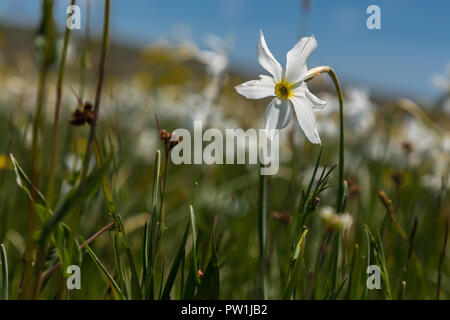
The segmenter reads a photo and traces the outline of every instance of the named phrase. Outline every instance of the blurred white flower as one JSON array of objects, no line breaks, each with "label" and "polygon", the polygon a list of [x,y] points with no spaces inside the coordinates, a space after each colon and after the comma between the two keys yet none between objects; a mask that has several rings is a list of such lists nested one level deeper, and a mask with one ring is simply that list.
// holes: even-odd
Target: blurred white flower
[{"label": "blurred white flower", "polygon": [[137,157],[146,162],[150,163],[153,161],[156,148],[159,142],[159,135],[157,130],[153,129],[145,128],[139,134],[135,148],[135,153]]},{"label": "blurred white flower", "polygon": [[375,121],[375,117],[373,111],[373,105],[370,99],[368,90],[363,89],[359,88],[352,88],[347,91],[347,99],[345,103],[344,113],[347,115],[349,122],[350,126],[355,134],[363,134],[369,131],[373,126]]},{"label": "blurred white flower", "polygon": [[[419,165],[423,162],[423,158],[430,154],[430,152],[436,149],[439,145],[439,139],[436,133],[428,128],[421,122],[415,119],[412,119],[407,121],[401,126],[400,131],[398,136],[395,136],[395,138],[399,144],[403,146],[407,146],[409,154],[408,159],[411,165]],[[402,150],[399,147],[398,150]]]},{"label": "blurred white flower", "polygon": [[446,67],[445,74],[446,75],[436,74],[431,77],[431,81],[435,86],[436,87],[442,90],[443,94],[445,95],[444,99],[442,103],[442,108],[446,114],[450,114],[450,62]]},{"label": "blurred white flower", "polygon": [[450,186],[449,176],[450,172],[450,132],[446,132],[441,138],[439,147],[431,151],[430,154],[433,161],[433,164],[431,173],[423,175],[422,179],[422,183],[426,186],[433,189],[438,190],[442,188],[449,188]]},{"label": "blurred white flower", "polygon": [[327,108],[323,108],[319,110],[316,115],[317,117],[317,128],[321,133],[328,137],[337,137],[339,133],[339,102],[336,95],[324,92],[319,95],[323,98],[323,100],[327,101]]},{"label": "blurred white flower", "polygon": [[325,206],[319,213],[319,215],[326,227],[332,230],[339,230],[346,231],[351,227],[353,223],[353,219],[351,215],[347,213],[337,214],[333,208],[329,206]]},{"label": "blurred white flower", "polygon": [[228,66],[229,61],[228,56],[228,46],[226,41],[220,38],[215,35],[208,35],[206,42],[208,46],[211,50],[199,50],[198,48],[196,53],[198,60],[206,65],[209,72],[213,77],[217,77],[223,74],[226,70]]},{"label": "blurred white flower", "polygon": [[271,73],[272,77],[265,75],[260,75],[260,79],[249,81],[235,87],[236,91],[240,94],[249,99],[259,99],[267,97],[274,97],[267,107],[265,115],[265,128],[269,133],[269,137],[273,138],[275,134],[275,129],[281,129],[286,127],[289,123],[291,119],[291,106],[294,110],[298,121],[301,128],[307,137],[312,143],[319,144],[321,143],[316,127],[314,109],[323,108],[326,103],[315,96],[309,91],[306,84],[303,80],[307,73],[306,61],[317,46],[317,42],[314,37],[303,37],[287,54],[287,62],[285,70],[282,67],[269,50],[265,41],[262,31],[260,31],[260,39],[257,46],[258,56],[258,60],[262,67]]},{"label": "blurred white flower", "polygon": [[435,86],[436,87],[440,89],[445,93],[446,93],[450,92],[450,63],[446,65],[445,75],[437,74],[436,74],[431,77],[431,81]]},{"label": "blurred white flower", "polygon": [[64,162],[67,168],[68,169],[75,172],[78,171],[80,171],[82,166],[82,161],[81,157],[73,153],[70,153],[66,155],[64,159]]}]

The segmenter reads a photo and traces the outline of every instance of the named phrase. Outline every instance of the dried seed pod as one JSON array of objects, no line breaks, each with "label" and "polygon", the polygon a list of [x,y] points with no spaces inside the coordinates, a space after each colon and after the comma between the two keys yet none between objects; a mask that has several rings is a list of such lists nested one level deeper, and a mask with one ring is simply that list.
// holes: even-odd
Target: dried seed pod
[{"label": "dried seed pod", "polygon": [[69,123],[70,123],[75,126],[79,126],[83,125],[87,123],[91,125],[95,117],[94,111],[93,113],[92,109],[93,109],[92,105],[88,102],[86,102],[74,111],[70,119],[69,118]]},{"label": "dried seed pod", "polygon": [[82,101],[73,89],[71,87],[71,89],[73,93],[77,99],[79,104],[79,106],[73,113],[69,120],[69,123],[75,126],[80,126],[86,124],[84,123],[92,124],[95,117],[95,113],[93,111],[94,108],[90,102],[87,102],[83,103]]},{"label": "dried seed pod", "polygon": [[178,139],[174,139],[174,134],[164,129],[161,129],[159,123],[157,116],[155,114],[155,119],[156,125],[158,129],[161,141],[163,141],[165,147],[167,153],[181,141]]}]

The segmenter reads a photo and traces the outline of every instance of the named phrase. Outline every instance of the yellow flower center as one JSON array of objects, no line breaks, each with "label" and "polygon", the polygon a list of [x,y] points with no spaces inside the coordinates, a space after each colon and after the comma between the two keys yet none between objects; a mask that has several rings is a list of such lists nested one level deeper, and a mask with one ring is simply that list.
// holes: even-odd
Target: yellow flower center
[{"label": "yellow flower center", "polygon": [[281,80],[283,81],[278,82],[275,87],[275,93],[278,98],[282,100],[288,99],[288,98],[292,96],[293,92],[292,89],[292,85],[288,84],[286,80]]}]

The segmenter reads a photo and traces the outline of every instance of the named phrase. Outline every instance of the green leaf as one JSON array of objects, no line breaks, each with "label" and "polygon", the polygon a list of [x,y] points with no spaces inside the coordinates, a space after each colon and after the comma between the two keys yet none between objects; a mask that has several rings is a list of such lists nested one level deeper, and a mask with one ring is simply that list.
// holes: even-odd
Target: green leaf
[{"label": "green leaf", "polygon": [[[70,235],[70,229],[64,223],[60,223],[62,224],[59,224],[55,233],[55,244],[61,264],[63,273],[66,276],[65,272],[71,261],[70,260],[70,256],[66,248],[69,241]],[[80,248],[77,244],[76,248]]]},{"label": "green leaf", "polygon": [[214,241],[212,241],[211,256],[206,270],[204,274],[198,289],[196,297],[198,299],[211,299],[215,300],[219,299],[220,289],[220,276],[219,269]]},{"label": "green leaf", "polygon": [[43,222],[50,218],[51,214],[49,210],[47,208],[40,204],[36,203],[34,203],[35,210],[39,217],[42,222]]},{"label": "green leaf", "polygon": [[153,181],[152,205],[151,223],[150,226],[151,230],[150,231],[150,247],[149,245],[150,252],[148,265],[150,274],[152,272],[155,260],[156,248],[156,229],[157,225],[156,220],[156,216],[158,200],[160,181],[159,183],[161,160],[161,153],[158,149],[155,156],[155,167]]},{"label": "green leaf", "polygon": [[148,246],[149,232],[148,223],[146,220],[144,227],[143,233],[142,248],[142,262],[143,260],[142,273],[141,286],[144,287],[145,281],[147,275],[148,265]]},{"label": "green leaf", "polygon": [[8,276],[8,268],[7,257],[5,248],[3,244],[0,244],[1,252],[2,271],[3,287],[3,298],[4,300],[8,300],[8,285],[9,281]]},{"label": "green leaf", "polygon": [[326,300],[336,300],[337,297],[342,290],[347,280],[348,279],[344,279],[338,288],[337,288],[328,295],[330,296],[326,296],[325,299]]},{"label": "green leaf", "polygon": [[368,265],[375,263],[376,265],[380,266],[381,271],[381,275],[384,283],[384,290],[386,297],[386,299],[391,300],[392,298],[390,287],[390,283],[389,278],[384,252],[382,240],[379,231],[376,239],[372,234],[368,226],[365,225],[366,232],[368,240],[369,255],[372,254],[374,261],[368,260]]},{"label": "green leaf", "polygon": [[193,267],[195,271],[194,275],[197,283],[201,283],[198,274],[198,269],[197,246],[197,231],[196,226],[194,209],[192,205],[190,205],[189,208],[190,212],[190,216],[192,232],[193,246],[192,251],[193,261],[192,259],[193,265]]},{"label": "green leaf", "polygon": [[129,244],[128,240],[123,224],[121,216],[117,212],[117,216],[120,228],[122,235],[123,242],[131,273],[131,291],[132,299],[140,299],[141,297],[141,289],[138,276],[137,271],[132,254]]},{"label": "green leaf", "polygon": [[115,232],[113,234],[114,254],[115,260],[115,264],[119,278],[120,287],[125,297],[129,297],[128,296],[127,290],[125,285],[125,281],[122,268],[120,261],[120,252],[119,233]]},{"label": "green leaf", "polygon": [[169,300],[170,298],[170,293],[174,283],[181,262],[185,255],[185,247],[189,229],[189,223],[187,226],[179,248],[177,254],[173,263],[167,279],[165,287],[161,297],[162,300]]},{"label": "green leaf", "polygon": [[[32,202],[41,204],[44,208],[47,206],[45,197],[42,194],[32,183],[30,179],[20,165],[14,156],[11,153],[10,156],[13,166],[16,177],[16,181],[19,187],[25,191],[29,198]],[[37,199],[33,199],[31,191],[34,191],[35,194]]]},{"label": "green leaf", "polygon": [[159,289],[159,295],[158,295],[160,300],[161,300],[162,290],[164,282],[165,269],[166,263],[166,258],[164,258],[163,261],[163,266],[162,268],[161,277]]},{"label": "green leaf", "polygon": [[88,244],[83,237],[80,237],[80,238],[84,245],[87,251],[100,271],[106,276],[107,281],[110,286],[113,293],[116,299],[121,299],[122,295],[122,293],[119,287],[110,274],[89,246]]},{"label": "green leaf", "polygon": [[78,186],[70,191],[63,201],[61,205],[56,209],[54,213],[47,221],[42,228],[41,232],[38,236],[38,242],[42,244],[45,242],[48,237],[53,231],[57,224],[62,221],[65,217],[71,210],[74,207],[81,202],[89,198],[99,187],[102,180],[103,175],[105,174],[108,167],[109,161],[107,161],[103,166],[95,168],[91,174],[87,178],[83,184]]},{"label": "green leaf", "polygon": [[291,268],[285,288],[283,294],[282,299],[287,300],[291,298],[293,294],[299,280],[301,266],[301,262],[303,254],[305,242],[306,235],[309,229],[305,229],[296,245],[291,261],[292,268]]},{"label": "green leaf", "polygon": [[[195,264],[191,261],[189,265],[189,271],[188,276],[186,280],[186,284],[184,288],[184,291],[183,300],[190,300],[194,299],[195,290],[197,286],[196,276],[197,278],[198,276],[198,270],[195,270],[194,265]],[[193,257],[189,258],[192,259],[192,258]]]},{"label": "green leaf", "polygon": [[156,216],[160,183],[161,152],[158,149],[155,156],[155,163],[153,181],[152,204],[152,208],[150,226],[150,233],[148,238],[149,244],[147,245],[148,249],[148,253],[147,255],[148,259],[147,264],[147,274],[145,278],[144,287],[144,297],[147,299],[154,297],[154,278],[153,280],[154,273],[154,269],[156,258],[156,243],[157,227]]}]

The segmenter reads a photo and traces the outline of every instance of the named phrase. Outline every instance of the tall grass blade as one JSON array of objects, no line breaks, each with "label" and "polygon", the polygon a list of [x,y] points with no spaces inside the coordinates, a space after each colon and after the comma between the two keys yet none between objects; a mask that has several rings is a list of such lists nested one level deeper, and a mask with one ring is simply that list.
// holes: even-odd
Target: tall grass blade
[{"label": "tall grass blade", "polygon": [[305,245],[305,241],[307,233],[308,233],[308,229],[305,229],[302,233],[300,238],[295,247],[291,260],[291,264],[292,268],[291,269],[288,278],[287,283],[283,292],[282,299],[285,300],[291,299],[292,296],[296,288],[299,281],[299,277],[301,268],[301,264]]},{"label": "tall grass blade", "polygon": [[140,299],[141,297],[141,289],[138,276],[137,271],[135,264],[129,244],[127,235],[126,234],[120,214],[117,214],[120,229],[122,234],[122,238],[129,266],[131,273],[131,291],[132,299]]},{"label": "tall grass blade", "polygon": [[83,237],[80,237],[81,240],[88,253],[91,257],[98,268],[105,276],[108,283],[116,299],[121,299],[122,297],[122,293],[119,287],[113,278],[99,259],[92,250],[86,241]]},{"label": "tall grass blade", "polygon": [[89,198],[99,187],[102,180],[103,176],[106,172],[110,161],[106,161],[105,164],[100,167],[95,168],[85,181],[85,185],[83,186],[80,185],[71,190],[63,201],[61,205],[56,209],[54,213],[43,226],[38,238],[38,243],[44,243],[52,232],[59,222],[61,222],[64,218],[76,205],[85,200]]},{"label": "tall grass blade", "polygon": [[166,282],[161,298],[163,300],[169,300],[170,298],[170,293],[176,278],[176,276],[178,272],[179,267],[185,255],[185,247],[188,234],[190,225],[188,223],[185,230],[184,235],[180,244],[177,254],[173,263],[167,279]]},{"label": "tall grass blade", "polygon": [[220,298],[220,276],[219,267],[217,259],[216,250],[215,245],[213,240],[211,244],[212,248],[211,249],[211,257],[207,266],[207,267],[197,291],[196,299],[211,299],[216,300]]},{"label": "tall grass blade", "polygon": [[193,244],[192,252],[193,262],[193,267],[195,271],[194,275],[197,283],[198,285],[200,281],[198,274],[199,267],[197,253],[197,233],[195,215],[194,209],[192,205],[189,206],[190,216],[191,225]]},{"label": "tall grass blade", "polygon": [[6,251],[4,244],[0,244],[1,252],[2,271],[3,289],[3,298],[4,300],[8,300],[8,294],[9,290],[8,285],[9,287],[8,269],[8,265]]}]

